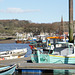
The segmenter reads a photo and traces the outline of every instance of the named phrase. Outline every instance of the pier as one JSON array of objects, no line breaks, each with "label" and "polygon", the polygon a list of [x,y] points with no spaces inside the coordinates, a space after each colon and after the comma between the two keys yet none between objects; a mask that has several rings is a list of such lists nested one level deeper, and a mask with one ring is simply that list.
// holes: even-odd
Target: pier
[{"label": "pier", "polygon": [[7,60],[1,60],[0,63],[0,67],[1,67],[13,64],[17,64],[16,69],[16,70],[21,72],[22,71],[27,72],[25,71],[30,72],[28,71],[33,72],[34,69],[34,73],[37,69],[38,71],[36,72],[49,70],[56,69],[63,69],[61,70],[65,69],[66,70],[75,69],[75,65],[67,64],[57,64],[43,63],[31,63],[30,61],[30,57],[26,57],[22,58],[15,59]]}]

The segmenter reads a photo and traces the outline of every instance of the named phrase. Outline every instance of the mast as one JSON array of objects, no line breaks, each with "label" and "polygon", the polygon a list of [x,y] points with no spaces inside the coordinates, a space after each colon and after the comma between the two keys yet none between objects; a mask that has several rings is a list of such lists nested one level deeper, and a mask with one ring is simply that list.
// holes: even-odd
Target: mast
[{"label": "mast", "polygon": [[73,0],[69,0],[69,42],[73,42],[71,43],[75,42],[73,40]]},{"label": "mast", "polygon": [[62,35],[63,35],[63,17],[61,17],[61,24],[59,30],[59,34]]},{"label": "mast", "polygon": [[63,17],[61,17],[61,33],[63,36]]}]

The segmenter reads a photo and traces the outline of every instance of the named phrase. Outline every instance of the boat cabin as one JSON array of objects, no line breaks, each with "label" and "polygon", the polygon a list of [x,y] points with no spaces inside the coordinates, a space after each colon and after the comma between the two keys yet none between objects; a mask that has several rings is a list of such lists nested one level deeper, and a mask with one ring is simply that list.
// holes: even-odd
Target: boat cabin
[{"label": "boat cabin", "polygon": [[71,43],[62,42],[58,42],[56,45],[56,48],[51,49],[51,47],[46,47],[39,49],[41,48],[38,48],[32,49],[32,54],[37,54],[37,50],[38,52],[39,50],[40,54],[48,54],[61,55],[66,56],[72,54],[74,54],[75,53],[74,49],[74,45]]},{"label": "boat cabin", "polygon": [[[74,47],[73,43],[62,42],[58,42],[56,48],[54,50],[53,54],[57,55],[68,56],[69,55],[74,54]],[[59,47],[59,45],[60,45],[60,46]]]},{"label": "boat cabin", "polygon": [[40,54],[52,54],[53,52],[53,50],[49,50],[51,49],[46,47],[44,48],[38,49],[34,48],[36,49],[32,49],[32,54],[37,54],[37,50],[38,52],[39,50]]}]

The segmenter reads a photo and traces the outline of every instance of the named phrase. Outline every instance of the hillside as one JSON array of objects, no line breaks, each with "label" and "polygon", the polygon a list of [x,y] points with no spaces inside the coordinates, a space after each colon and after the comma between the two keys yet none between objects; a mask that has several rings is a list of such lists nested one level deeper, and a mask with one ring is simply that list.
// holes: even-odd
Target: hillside
[{"label": "hillside", "polygon": [[[37,34],[42,31],[45,32],[53,33],[52,32],[58,33],[59,31],[60,25],[61,27],[61,22],[49,23],[33,23],[30,21],[24,20],[20,20],[14,19],[16,20],[0,20],[0,35],[15,35],[16,32],[22,33],[25,32],[30,32],[37,33]],[[64,31],[68,31],[68,24],[69,26],[68,22],[64,22]],[[75,20],[74,23],[75,25]]]}]

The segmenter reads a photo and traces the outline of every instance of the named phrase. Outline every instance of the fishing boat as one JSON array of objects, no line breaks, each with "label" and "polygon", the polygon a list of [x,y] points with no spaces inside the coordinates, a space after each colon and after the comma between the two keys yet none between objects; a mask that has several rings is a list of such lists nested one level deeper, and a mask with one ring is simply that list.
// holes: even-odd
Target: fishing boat
[{"label": "fishing boat", "polygon": [[23,40],[19,40],[15,39],[15,42],[18,43],[24,43],[24,41]]},{"label": "fishing boat", "polygon": [[1,67],[0,70],[0,75],[9,75],[14,73],[16,68],[16,64],[12,64],[14,65],[10,65],[5,67]]},{"label": "fishing boat", "polygon": [[[57,44],[56,43],[56,42],[64,38],[62,37],[55,36],[53,37],[46,37],[46,42],[42,42],[42,40],[36,41],[29,42],[31,43],[29,45],[32,50],[35,46],[37,48],[38,47],[42,48],[42,47],[47,49],[48,48],[49,49],[48,45],[49,47],[50,43],[54,44],[59,47],[60,46],[62,46]],[[52,44],[51,47],[52,49]],[[50,39],[51,39],[51,40],[50,41]],[[52,42],[51,43],[51,41],[52,41]]]},{"label": "fishing boat", "polygon": [[18,43],[27,43],[28,42],[27,39],[15,39],[15,42]]},{"label": "fishing boat", "polygon": [[[22,44],[26,43],[30,43],[32,40],[32,36],[31,38],[32,33],[27,33],[29,34],[23,33],[24,34],[20,33],[16,33],[16,37],[15,42],[19,44],[20,43],[24,43]],[[34,37],[34,39],[35,39],[35,38]]]},{"label": "fishing boat", "polygon": [[8,51],[4,51],[0,52],[0,60],[4,60],[13,59],[19,58],[23,58],[27,52],[27,48],[23,49],[17,49]]},{"label": "fishing boat", "polygon": [[40,47],[40,48],[44,46],[45,44],[46,43],[35,42],[37,41],[33,41],[31,42],[30,42],[29,46],[32,50],[35,46],[36,48]]},{"label": "fishing boat", "polygon": [[[75,47],[73,43],[63,42],[58,42],[58,44],[61,44],[61,47],[57,47],[52,50],[50,49],[51,50],[47,50],[47,52],[44,52],[44,50],[40,51],[42,50],[36,50],[38,49],[33,50],[32,54],[31,55],[31,59],[34,64],[34,62],[37,63],[53,63],[58,64],[56,63],[67,64],[75,64]],[[46,51],[46,50],[45,49],[45,51]]]},{"label": "fishing boat", "polygon": [[32,50],[33,48],[34,47],[42,47],[44,46],[42,45],[46,43],[46,39],[45,41],[46,36],[44,35],[37,35],[37,38],[34,37],[33,39],[35,40],[32,40],[32,43],[31,41],[29,45]]}]

